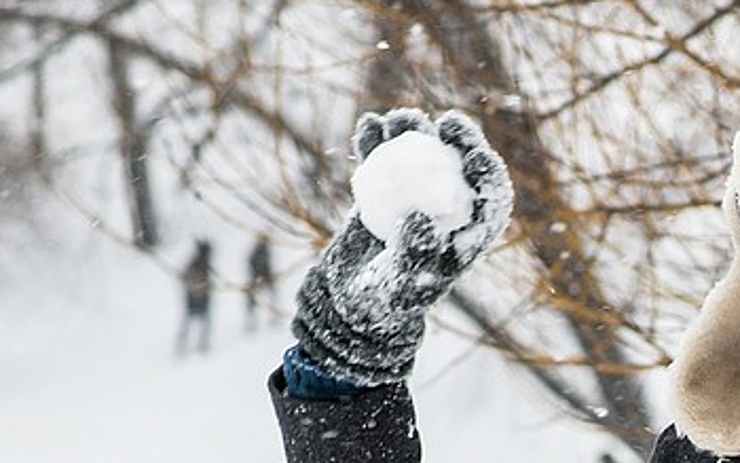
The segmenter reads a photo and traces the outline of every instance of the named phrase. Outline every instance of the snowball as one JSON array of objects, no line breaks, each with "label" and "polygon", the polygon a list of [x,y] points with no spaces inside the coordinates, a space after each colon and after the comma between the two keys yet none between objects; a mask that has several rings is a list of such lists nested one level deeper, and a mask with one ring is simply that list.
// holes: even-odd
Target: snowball
[{"label": "snowball", "polygon": [[358,168],[350,181],[361,221],[379,239],[386,241],[403,218],[415,210],[423,212],[433,219],[441,233],[445,234],[468,223],[472,213],[474,193],[463,177],[461,156],[456,149],[443,143],[437,137],[414,131],[408,131],[378,146]]}]

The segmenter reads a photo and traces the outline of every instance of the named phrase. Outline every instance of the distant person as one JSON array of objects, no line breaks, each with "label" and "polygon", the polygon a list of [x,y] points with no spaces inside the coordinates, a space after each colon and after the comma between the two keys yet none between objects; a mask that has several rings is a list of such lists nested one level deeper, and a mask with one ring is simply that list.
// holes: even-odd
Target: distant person
[{"label": "distant person", "polygon": [[261,233],[258,237],[256,243],[249,254],[247,271],[248,275],[247,279],[248,281],[245,289],[246,295],[246,319],[245,326],[248,331],[254,330],[257,326],[257,307],[259,303],[258,298],[259,295],[267,294],[269,298],[268,302],[269,306],[269,310],[273,313],[272,317],[273,323],[277,322],[278,318],[274,311],[275,293],[274,280],[274,276],[272,264],[272,253],[271,244],[269,238],[265,233]]},{"label": "distant person", "polygon": [[206,240],[197,240],[194,254],[181,277],[184,284],[185,294],[185,309],[177,340],[177,352],[182,355],[187,348],[190,329],[191,325],[198,324],[200,329],[198,345],[198,349],[202,352],[208,351],[210,340],[211,320],[210,307],[212,287],[211,274],[211,263],[212,245]]}]

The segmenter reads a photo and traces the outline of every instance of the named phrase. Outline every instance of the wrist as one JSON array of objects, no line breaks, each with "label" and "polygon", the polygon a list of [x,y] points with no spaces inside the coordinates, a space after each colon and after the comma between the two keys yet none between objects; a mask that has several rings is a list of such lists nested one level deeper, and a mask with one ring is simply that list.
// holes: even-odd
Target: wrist
[{"label": "wrist", "polygon": [[283,356],[283,369],[287,385],[287,392],[290,397],[309,400],[335,400],[344,397],[358,395],[369,388],[359,386],[352,382],[335,377],[331,372],[314,361],[301,349],[299,344],[288,349]]}]

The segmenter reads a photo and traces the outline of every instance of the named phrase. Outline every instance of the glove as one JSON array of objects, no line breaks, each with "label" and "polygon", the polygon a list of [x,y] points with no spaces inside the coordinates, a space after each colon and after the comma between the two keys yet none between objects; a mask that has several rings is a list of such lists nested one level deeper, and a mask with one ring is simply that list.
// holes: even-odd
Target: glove
[{"label": "glove", "polygon": [[430,217],[419,211],[413,211],[401,219],[392,236],[385,243],[371,234],[363,224],[355,207],[350,211],[344,229],[338,234],[317,265],[310,269],[297,295],[298,310],[292,324],[292,330],[305,354],[337,379],[365,387],[400,381],[411,372],[416,352],[424,333],[424,316],[429,306],[447,291],[453,282],[507,226],[512,208],[513,192],[504,161],[490,147],[481,131],[469,118],[458,112],[448,111],[434,123],[422,111],[414,109],[396,109],[382,116],[370,112],[359,119],[353,139],[353,151],[358,158],[364,160],[380,145],[407,131],[413,130],[438,137],[442,142],[455,148],[461,156],[465,181],[474,192],[473,208],[469,223],[443,236]]}]

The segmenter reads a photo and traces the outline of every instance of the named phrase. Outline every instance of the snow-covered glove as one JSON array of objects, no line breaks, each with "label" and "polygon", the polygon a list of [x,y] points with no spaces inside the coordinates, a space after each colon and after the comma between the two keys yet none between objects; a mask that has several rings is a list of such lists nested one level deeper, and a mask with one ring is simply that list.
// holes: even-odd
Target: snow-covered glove
[{"label": "snow-covered glove", "polygon": [[310,358],[337,378],[364,387],[399,381],[410,372],[424,329],[424,316],[429,306],[448,290],[452,283],[507,226],[512,208],[513,192],[506,167],[499,155],[492,150],[478,126],[466,116],[456,111],[448,111],[433,123],[423,111],[412,109],[396,109],[383,116],[372,113],[365,114],[358,122],[353,139],[353,149],[358,158],[364,160],[380,145],[408,131],[418,131],[435,137],[456,150],[462,158],[462,174],[467,185],[474,191],[472,213],[468,223],[449,233],[441,233],[433,220],[422,212],[412,211],[400,219],[392,236],[385,241],[376,238],[364,225],[356,208],[351,211],[345,226],[326,251],[320,263],[309,271],[297,295],[298,310],[291,326],[301,348]]}]

